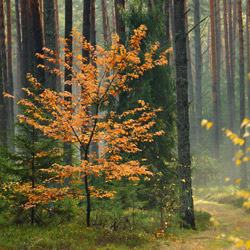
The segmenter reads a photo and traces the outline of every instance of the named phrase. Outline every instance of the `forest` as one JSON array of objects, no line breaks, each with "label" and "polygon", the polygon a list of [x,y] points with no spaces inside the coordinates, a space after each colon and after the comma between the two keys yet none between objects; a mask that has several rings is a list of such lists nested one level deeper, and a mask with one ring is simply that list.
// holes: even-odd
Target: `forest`
[{"label": "forest", "polygon": [[0,249],[87,249],[155,250],[176,249],[250,249],[250,142],[249,138],[250,116],[250,0],[29,0],[0,0]]}]

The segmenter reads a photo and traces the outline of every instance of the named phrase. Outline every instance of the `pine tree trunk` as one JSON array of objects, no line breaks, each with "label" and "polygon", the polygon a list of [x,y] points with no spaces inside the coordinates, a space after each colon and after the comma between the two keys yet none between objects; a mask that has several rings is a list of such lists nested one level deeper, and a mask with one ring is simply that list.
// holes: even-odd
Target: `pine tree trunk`
[{"label": "pine tree trunk", "polygon": [[[55,27],[56,41],[56,46],[55,50],[57,58],[60,59],[60,52],[59,31],[59,19],[58,4],[58,0],[54,0],[55,15],[54,16]],[[61,77],[57,75],[56,78],[56,89],[59,91],[57,92],[62,92],[61,79]],[[59,70],[60,70],[60,64],[58,63],[56,63],[55,67]]]},{"label": "pine tree trunk", "polygon": [[[175,28],[174,19],[174,15],[173,0],[169,0],[170,17],[170,22],[171,28],[170,30],[171,32],[173,42],[175,38]],[[171,58],[171,60],[174,64],[176,52],[175,42],[174,41],[173,44],[173,53],[171,54],[173,58]]]},{"label": "pine tree trunk", "polygon": [[[84,4],[83,21],[83,35],[87,41],[87,42],[91,42],[91,25],[90,21],[91,7],[91,0],[84,0]],[[87,183],[89,182],[87,172],[85,175],[85,188],[87,204],[86,213],[87,211],[86,218],[87,226],[91,226],[90,225],[91,205],[90,196],[89,184]],[[90,61],[89,52],[84,50],[83,51],[83,58],[84,56],[87,60],[87,63],[91,62]],[[83,156],[83,152],[81,152],[81,157],[85,157],[84,158],[84,160],[88,160],[88,152],[85,152],[85,155]]]},{"label": "pine tree trunk", "polygon": [[248,90],[247,94],[248,98],[248,118],[250,118],[250,76],[249,78],[250,70],[250,37],[250,0],[247,0],[246,11],[246,33],[247,51],[247,70],[248,78],[247,76],[248,81],[247,82]]},{"label": "pine tree trunk", "polygon": [[188,19],[188,11],[187,0],[185,0],[185,14],[186,12],[185,19],[185,31],[187,35],[186,44],[187,55],[188,79],[188,88],[189,98],[189,102],[190,118],[189,116],[190,124],[190,139],[191,151],[194,151],[196,148],[196,135],[195,122],[196,124],[195,115],[195,110],[194,97],[193,82],[192,69],[191,58],[191,54],[190,41],[188,31],[189,30],[188,25],[189,24]]},{"label": "pine tree trunk", "polygon": [[[245,117],[245,81],[244,77],[245,73],[244,68],[244,45],[243,24],[242,4],[242,0],[238,0],[238,12],[239,32],[239,77],[240,97],[240,124],[241,124]],[[241,177],[240,187],[244,190],[247,186],[247,174],[246,163],[242,162],[240,167]],[[241,149],[244,153],[246,150],[246,145],[244,144],[241,147]],[[240,129],[240,137],[242,138],[244,133],[244,129]]]},{"label": "pine tree trunk", "polygon": [[0,43],[1,69],[1,84],[0,88],[1,92],[1,102],[3,109],[1,113],[1,117],[2,123],[4,123],[1,127],[1,131],[5,133],[4,134],[3,136],[2,141],[4,145],[7,145],[8,139],[7,141],[8,136],[6,129],[8,129],[8,110],[7,101],[5,97],[3,97],[3,92],[6,92],[7,90],[8,81],[7,76],[7,63],[6,65],[7,59],[6,54],[5,35],[5,28],[4,11],[3,0],[0,0]]},{"label": "pine tree trunk", "polygon": [[[83,19],[83,35],[87,41],[88,42],[90,42],[90,35],[91,37],[90,30],[91,30],[90,25],[90,21],[91,5],[91,0],[84,0],[84,4]],[[83,57],[87,58],[87,64],[89,61],[89,55],[88,51],[83,50]]]},{"label": "pine tree trunk", "polygon": [[20,14],[19,1],[17,0],[15,0],[15,6],[16,24],[17,42],[17,79],[16,94],[19,96],[21,96],[21,62],[22,49],[21,38],[21,33],[20,18]]},{"label": "pine tree trunk", "polygon": [[216,50],[216,44],[215,23],[215,9],[214,2],[215,1],[211,0],[209,1],[210,13],[210,17],[211,35],[211,39],[212,59],[212,91],[213,111],[214,132],[213,138],[213,142],[214,156],[217,160],[219,157],[219,137],[218,116],[218,96],[217,75],[217,71]]},{"label": "pine tree trunk", "polygon": [[[65,0],[65,38],[67,42],[67,48],[69,53],[73,52],[72,51],[72,39],[71,34],[73,26],[73,5],[72,0]],[[65,164],[70,165],[72,165],[72,145],[68,142],[69,143],[64,143],[64,152],[67,152],[64,156],[64,160]],[[73,80],[71,74],[72,72],[65,67],[65,82]],[[64,84],[64,90],[70,93],[72,93],[72,85]],[[71,68],[72,66],[72,57],[65,57],[65,61]],[[71,102],[71,99],[67,100]]]},{"label": "pine tree trunk", "polygon": [[121,40],[121,42],[124,42],[125,36],[125,24],[123,20],[122,21],[121,11],[124,10],[125,10],[125,0],[114,0],[115,6],[115,13],[116,27],[116,31],[119,36],[120,36]]},{"label": "pine tree trunk", "polygon": [[[8,83],[6,86],[6,92],[11,95],[15,94],[14,93],[13,80],[13,73],[12,52],[12,24],[11,7],[11,3],[10,1],[6,1],[7,19],[7,61],[8,79]],[[13,136],[14,138],[14,102],[12,98],[7,98],[7,122],[8,122],[7,126],[9,131],[8,132],[8,144],[11,150],[14,151]]]},{"label": "pine tree trunk", "polygon": [[[55,17],[54,0],[43,0],[43,10],[44,8],[43,17],[44,29],[45,47],[51,50],[55,51],[56,49],[56,34],[55,21]],[[56,89],[56,75],[54,74],[49,73],[48,69],[46,72],[45,70],[45,88],[50,88],[50,89],[55,91]],[[49,63],[46,59],[45,61],[45,65],[53,69],[55,67],[54,63]]]},{"label": "pine tree trunk", "polygon": [[176,73],[176,80],[177,102],[177,121],[178,143],[178,174],[180,182],[180,210],[181,214],[182,222],[181,226],[187,228],[195,228],[194,210],[192,194],[191,177],[191,164],[190,155],[189,132],[189,115],[188,108],[189,110],[188,99],[188,90],[187,67],[186,40],[185,27],[185,23],[184,0],[174,0],[174,11],[175,33],[175,37],[176,55],[175,59]]},{"label": "pine tree trunk", "polygon": [[[26,74],[28,73],[29,57],[29,49],[28,30],[28,5],[27,0],[21,0],[21,6],[20,4],[21,10],[21,23],[22,39],[21,58],[21,77],[22,87],[29,87],[28,82],[26,78]],[[24,95],[24,92],[22,92],[22,95]]]},{"label": "pine tree trunk", "polygon": [[[44,41],[42,28],[41,15],[41,11],[38,0],[29,0],[29,8],[30,18],[32,38],[32,45],[34,49],[34,54],[38,53],[43,54],[43,50],[44,45],[43,41]],[[40,83],[45,84],[45,74],[44,69],[36,67],[40,64],[44,65],[44,60],[35,56],[36,55],[32,55],[33,60],[32,61],[34,73],[34,75]]]},{"label": "pine tree trunk", "polygon": [[103,28],[104,40],[105,44],[110,45],[111,43],[111,35],[110,24],[108,15],[107,6],[106,0],[102,0],[101,5],[102,3],[102,14],[103,24]]},{"label": "pine tree trunk", "polygon": [[199,0],[195,0],[194,3],[194,21],[195,25],[197,25],[197,26],[194,31],[195,33],[195,81],[196,111],[196,134],[197,142],[196,144],[199,149],[202,144],[202,131],[201,127],[202,115],[202,61],[201,42],[200,25],[198,25],[197,24],[200,22],[200,5]]},{"label": "pine tree trunk", "polygon": [[[217,83],[218,109],[218,130],[221,131],[221,85],[220,87],[221,83],[221,28],[220,13],[220,9],[219,0],[215,0],[217,1],[214,1],[215,15],[215,28],[216,46],[216,71],[217,77],[216,75]],[[221,140],[221,135],[219,132],[219,143]]]},{"label": "pine tree trunk", "polygon": [[[6,140],[7,136],[6,119],[6,104],[5,99],[3,95],[4,90],[5,92],[3,77],[2,78],[3,72],[2,65],[2,60],[1,56],[2,56],[0,52],[0,145],[2,145],[6,146],[7,142]],[[0,26],[1,24],[1,15],[0,17]],[[0,39],[0,44],[1,42],[1,38]],[[1,0],[0,3],[1,4]],[[0,6],[1,9],[1,5]],[[1,33],[0,35],[1,36]]]},{"label": "pine tree trunk", "polygon": [[[228,15],[227,4],[227,0],[223,0],[224,24],[224,31],[225,51],[225,68],[227,80],[227,102],[228,122],[228,127],[232,132],[233,128],[233,123],[232,104],[232,99],[231,80],[230,63],[229,50],[229,46],[228,27]],[[236,175],[235,170],[235,166],[233,163],[231,158],[234,153],[234,146],[230,141],[228,156],[230,169],[230,173],[231,179],[234,180]]]},{"label": "pine tree trunk", "polygon": [[[232,100],[232,106],[233,124],[233,131],[235,131],[236,120],[235,107],[235,90],[234,83],[235,75],[234,77],[235,72],[234,61],[234,44],[233,39],[234,41],[233,28],[232,9],[232,0],[228,0],[228,15],[229,33],[229,48],[230,58],[230,62],[231,82]],[[234,26],[235,28],[235,25]]]}]

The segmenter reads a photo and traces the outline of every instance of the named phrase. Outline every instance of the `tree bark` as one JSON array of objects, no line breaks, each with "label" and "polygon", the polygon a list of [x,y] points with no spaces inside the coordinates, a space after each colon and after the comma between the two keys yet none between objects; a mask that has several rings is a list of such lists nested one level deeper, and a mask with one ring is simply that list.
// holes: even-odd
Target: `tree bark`
[{"label": "tree bark", "polygon": [[[234,52],[235,48],[234,43],[233,26],[232,11],[232,0],[228,0],[228,15],[229,33],[229,44],[230,62],[231,81],[232,100],[232,105],[233,123],[233,132],[235,129],[236,122],[235,105],[235,91],[234,82],[235,76],[234,57]],[[234,26],[235,28],[235,25]]]},{"label": "tree bark", "polygon": [[1,132],[4,132],[3,136],[2,141],[4,145],[7,145],[7,134],[8,125],[7,118],[8,120],[7,107],[7,101],[5,97],[3,97],[3,92],[6,92],[7,90],[8,81],[7,76],[7,63],[5,39],[5,28],[4,11],[3,0],[0,0],[0,41],[1,71],[1,83],[0,87],[1,93],[1,104],[4,105],[0,108],[3,108],[1,114],[1,119],[4,124],[1,127]]},{"label": "tree bark", "polygon": [[182,222],[181,226],[187,228],[195,228],[194,210],[192,194],[191,175],[190,145],[189,142],[189,133],[188,90],[187,67],[186,40],[185,25],[185,21],[184,0],[174,0],[174,11],[175,33],[175,37],[176,55],[175,59],[176,73],[176,80],[177,102],[177,121],[178,143],[178,172],[180,183],[180,210],[181,214]]},{"label": "tree bark", "polygon": [[211,39],[212,59],[212,90],[213,110],[213,115],[214,129],[213,142],[214,156],[217,160],[219,157],[219,136],[218,115],[218,96],[217,75],[217,71],[216,48],[216,44],[215,23],[215,8],[213,0],[209,0],[210,13],[210,17],[211,35]]},{"label": "tree bark", "polygon": [[[59,60],[60,58],[60,50],[59,33],[59,19],[58,4],[58,0],[54,0],[55,16],[54,14],[55,24],[56,44],[56,49],[55,47],[56,56]],[[57,75],[56,78],[56,88],[60,93],[62,90],[61,81],[61,77]],[[56,63],[55,67],[59,70],[60,70],[60,64],[58,63]]]},{"label": "tree bark", "polygon": [[[224,20],[224,31],[225,51],[225,68],[227,80],[227,103],[228,123],[228,127],[232,132],[233,128],[233,123],[232,104],[232,95],[231,82],[231,78],[229,50],[229,46],[228,27],[228,15],[227,4],[227,0],[223,0],[223,10],[224,16],[223,14]],[[233,154],[234,156],[234,145],[230,142],[228,156],[230,169],[231,175],[231,179],[234,180],[236,175],[235,170],[235,166],[232,161],[231,158]]]},{"label": "tree bark", "polygon": [[[238,12],[239,32],[239,76],[240,106],[240,124],[241,124],[245,117],[245,82],[244,75],[245,77],[244,64],[244,45],[243,24],[242,4],[242,0],[238,0]],[[246,163],[242,162],[240,168],[241,178],[240,187],[244,190],[247,186],[247,174]],[[244,143],[241,147],[242,151],[245,152],[246,150],[246,146]],[[242,139],[244,132],[243,127],[240,131],[240,136]]]},{"label": "tree bark", "polygon": [[199,149],[202,144],[202,131],[201,127],[202,115],[202,59],[201,42],[200,25],[197,25],[199,23],[200,21],[200,1],[198,0],[194,0],[194,24],[197,26],[194,31],[195,33],[195,81],[196,111],[196,134],[197,142],[196,144]]},{"label": "tree bark", "polygon": [[[7,19],[7,61],[8,79],[8,83],[6,86],[6,92],[11,95],[15,94],[14,93],[13,78],[13,73],[12,52],[12,24],[11,7],[11,3],[10,1],[6,1]],[[11,150],[14,151],[13,136],[14,138],[14,102],[12,98],[7,98],[7,126],[9,131],[8,132],[8,144]]]},{"label": "tree bark", "polygon": [[196,126],[195,113],[194,93],[193,86],[192,65],[191,62],[191,54],[190,41],[188,31],[189,30],[188,25],[189,25],[188,18],[188,11],[187,0],[185,0],[185,31],[187,35],[186,41],[187,59],[187,65],[188,83],[189,103],[190,117],[189,115],[190,125],[190,141],[191,149],[193,152],[196,148],[196,131],[195,124]]},{"label": "tree bark", "polygon": [[247,79],[248,79],[247,84],[248,88],[247,86],[248,93],[247,91],[248,101],[248,118],[250,118],[250,76],[249,78],[250,74],[250,41],[250,0],[247,0],[246,9],[246,33],[247,51],[247,72],[248,76]]},{"label": "tree bark", "polygon": [[[219,0],[215,0],[214,2],[215,14],[215,27],[216,47],[216,71],[217,77],[216,75],[217,83],[218,109],[218,129],[220,132],[221,128],[221,85],[220,87],[221,83],[221,32],[220,9]],[[219,144],[221,140],[221,135],[219,132]]]},{"label": "tree bark", "polygon": [[[65,0],[65,38],[67,42],[67,48],[69,53],[72,53],[72,39],[71,34],[73,26],[73,5],[72,0]],[[64,143],[64,152],[66,153],[64,156],[64,162],[68,165],[72,165],[72,145],[69,143]],[[65,83],[72,80],[72,72],[65,67]],[[70,84],[64,84],[64,90],[70,93],[72,93],[72,85]],[[65,61],[71,68],[72,66],[72,57],[69,57],[65,56]],[[71,99],[67,100],[71,102]]]},{"label": "tree bark", "polygon": [[[31,25],[32,41],[32,45],[34,49],[34,54],[38,53],[43,54],[44,41],[41,18],[39,2],[38,0],[29,0],[29,8]],[[34,75],[40,83],[45,84],[45,74],[44,69],[36,67],[40,64],[44,65],[44,60],[33,55],[35,57],[32,61],[34,73]]]},{"label": "tree bark", "polygon": [[28,54],[29,49],[28,30],[28,5],[27,0],[21,0],[21,6],[20,4],[21,10],[21,29],[22,33],[21,60],[22,67],[21,68],[21,75],[22,87],[29,87],[28,82],[26,78],[26,74],[28,73],[29,57],[29,52]]},{"label": "tree bark", "polygon": [[[51,50],[56,51],[56,34],[55,21],[55,17],[54,0],[43,0],[43,4],[44,14],[43,12],[44,19],[43,17],[44,25],[44,29],[45,47]],[[45,84],[45,88],[50,88],[50,89],[55,91],[57,89],[56,82],[56,76],[55,74],[51,74],[47,69],[45,72],[45,80],[46,78]],[[55,66],[55,64],[49,62],[45,60],[45,65],[51,68],[52,70]]]},{"label": "tree bark", "polygon": [[103,25],[103,29],[104,39],[105,45],[110,45],[111,43],[111,35],[110,24],[108,15],[107,6],[106,0],[102,0],[101,2],[102,6],[102,13]]},{"label": "tree bark", "polygon": [[125,24],[122,18],[121,12],[123,11],[121,10],[125,10],[125,8],[126,0],[114,0],[115,6],[115,13],[116,27],[116,31],[120,38],[121,38],[121,42],[124,42],[125,36]]}]

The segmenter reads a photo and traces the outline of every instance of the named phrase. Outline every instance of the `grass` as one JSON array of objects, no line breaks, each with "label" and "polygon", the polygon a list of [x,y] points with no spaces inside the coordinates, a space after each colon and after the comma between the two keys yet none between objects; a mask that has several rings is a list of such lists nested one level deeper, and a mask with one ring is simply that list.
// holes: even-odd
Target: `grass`
[{"label": "grass", "polygon": [[[54,250],[53,249],[63,250],[70,249],[79,250],[77,249],[92,250],[96,249],[105,250],[119,249],[123,250],[132,249],[139,250],[146,249],[159,249],[162,244],[166,245],[174,239],[179,240],[184,239],[195,232],[192,230],[182,230],[179,228],[178,219],[174,219],[164,234],[156,234],[159,229],[159,223],[156,218],[158,212],[154,210],[152,211],[136,211],[134,226],[124,230],[114,231],[108,227],[104,228],[88,228],[83,223],[84,219],[82,217],[78,217],[70,222],[65,222],[58,225],[37,226],[25,225],[15,225],[3,227],[2,225],[0,228],[0,250],[5,249],[11,250],[17,249],[21,250],[46,249]],[[205,230],[209,225],[210,214],[203,212],[197,212],[196,215],[197,226],[198,230]],[[131,211],[127,211],[124,215],[128,215]]]}]

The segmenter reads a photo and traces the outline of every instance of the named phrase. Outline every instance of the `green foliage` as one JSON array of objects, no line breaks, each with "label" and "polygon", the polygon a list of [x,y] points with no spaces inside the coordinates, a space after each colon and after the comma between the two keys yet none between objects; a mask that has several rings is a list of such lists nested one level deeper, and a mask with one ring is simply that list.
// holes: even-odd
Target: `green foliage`
[{"label": "green foliage", "polygon": [[195,157],[193,157],[192,168],[193,166],[193,183],[196,185],[202,186],[211,185],[216,182],[220,181],[222,170],[222,164],[217,160],[212,157],[209,156],[206,152],[202,152],[199,156]]}]

